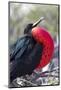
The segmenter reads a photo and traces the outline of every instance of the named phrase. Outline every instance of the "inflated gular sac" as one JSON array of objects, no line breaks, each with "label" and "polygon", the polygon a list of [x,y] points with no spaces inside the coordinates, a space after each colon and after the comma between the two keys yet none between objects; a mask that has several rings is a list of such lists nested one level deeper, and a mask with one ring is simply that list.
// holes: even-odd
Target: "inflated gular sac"
[{"label": "inflated gular sac", "polygon": [[45,28],[41,27],[36,27],[32,29],[32,34],[34,39],[38,42],[43,44],[44,48],[43,47],[42,57],[40,61],[40,63],[37,68],[42,68],[48,64],[52,59],[51,58],[53,54],[54,49],[54,45],[53,40],[51,36],[47,31]]}]

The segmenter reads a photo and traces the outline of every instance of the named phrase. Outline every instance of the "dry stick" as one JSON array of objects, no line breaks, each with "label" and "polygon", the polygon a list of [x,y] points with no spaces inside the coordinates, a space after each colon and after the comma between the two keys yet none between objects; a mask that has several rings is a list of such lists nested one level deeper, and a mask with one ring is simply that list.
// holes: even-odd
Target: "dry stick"
[{"label": "dry stick", "polygon": [[48,71],[50,70],[42,72],[38,73],[39,72],[33,72],[36,74],[42,74],[52,72],[60,69],[58,68],[60,67],[58,67],[54,68],[55,69]]},{"label": "dry stick", "polygon": [[24,79],[20,79],[20,81],[23,81],[28,83],[34,86],[37,86],[37,84],[35,84],[29,81]]},{"label": "dry stick", "polygon": [[39,75],[38,76],[43,74],[52,72],[60,69],[59,68],[59,67],[55,68],[53,70],[41,72],[39,73],[35,72],[35,74]]},{"label": "dry stick", "polygon": [[[48,73],[56,71],[57,70],[52,70],[50,71],[46,71],[39,74],[41,74]],[[58,68],[58,70],[59,70],[59,69]]]},{"label": "dry stick", "polygon": [[[50,71],[46,71],[39,73],[34,72],[36,73],[34,74],[37,74],[37,78],[36,77],[33,79],[37,79],[38,77],[54,77],[58,78],[58,76],[56,75],[52,75],[51,72],[56,72],[54,71],[59,70],[59,67],[58,67],[54,68],[54,69]],[[45,75],[45,74],[49,74],[50,75]],[[43,76],[43,74],[44,74],[44,75]]]},{"label": "dry stick", "polygon": [[54,77],[58,78],[58,76],[56,75],[49,74],[51,75],[41,75],[41,77],[46,77],[51,76],[49,77]]}]

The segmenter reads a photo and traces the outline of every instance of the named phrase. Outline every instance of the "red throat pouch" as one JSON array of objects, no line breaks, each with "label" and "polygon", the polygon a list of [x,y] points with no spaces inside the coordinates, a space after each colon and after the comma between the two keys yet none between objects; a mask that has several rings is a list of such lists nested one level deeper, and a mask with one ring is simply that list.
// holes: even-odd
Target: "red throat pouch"
[{"label": "red throat pouch", "polygon": [[42,43],[44,47],[43,49],[42,56],[40,62],[40,63],[37,68],[42,68],[48,64],[51,60],[51,58],[53,54],[54,49],[54,45],[53,40],[51,36],[47,31],[45,28],[40,27],[36,27],[32,29],[32,34],[34,38],[37,42]]}]

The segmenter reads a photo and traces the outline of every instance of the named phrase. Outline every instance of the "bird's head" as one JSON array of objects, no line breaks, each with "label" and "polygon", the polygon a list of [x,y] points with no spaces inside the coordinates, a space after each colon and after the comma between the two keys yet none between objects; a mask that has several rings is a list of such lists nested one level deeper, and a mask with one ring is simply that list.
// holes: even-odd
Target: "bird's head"
[{"label": "bird's head", "polygon": [[40,22],[44,20],[44,17],[41,17],[40,19],[33,24],[34,23],[29,23],[24,30],[24,34],[31,34],[32,29],[37,26]]}]

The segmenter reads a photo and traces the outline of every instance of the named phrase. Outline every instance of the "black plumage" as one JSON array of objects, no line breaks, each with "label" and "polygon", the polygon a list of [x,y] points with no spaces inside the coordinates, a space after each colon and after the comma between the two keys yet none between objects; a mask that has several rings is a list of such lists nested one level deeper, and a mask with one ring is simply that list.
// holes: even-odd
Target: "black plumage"
[{"label": "black plumage", "polygon": [[15,78],[26,75],[26,74],[30,74],[28,75],[32,74],[33,70],[37,67],[40,62],[40,61],[42,54],[43,47],[42,43],[40,44],[35,41],[31,34],[32,26],[34,24],[28,24],[24,31],[24,36],[22,37],[18,40],[17,41],[10,49],[13,51],[11,52],[10,53],[10,82],[12,82]]}]

